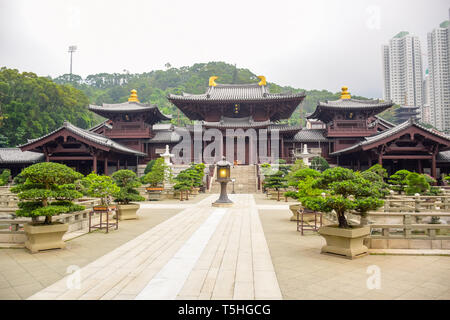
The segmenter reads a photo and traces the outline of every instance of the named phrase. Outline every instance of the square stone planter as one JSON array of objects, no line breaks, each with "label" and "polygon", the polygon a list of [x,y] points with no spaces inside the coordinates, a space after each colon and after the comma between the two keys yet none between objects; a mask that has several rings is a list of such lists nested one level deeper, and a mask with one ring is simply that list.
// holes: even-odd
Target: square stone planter
[{"label": "square stone planter", "polygon": [[137,212],[141,206],[138,204],[131,203],[126,205],[125,204],[121,205],[117,205],[118,210],[119,220],[125,220],[138,219]]},{"label": "square stone planter", "polygon": [[321,252],[338,255],[347,258],[352,259],[363,256],[368,254],[368,248],[363,243],[364,239],[370,234],[370,227],[366,226],[362,227],[358,226],[354,226],[349,229],[338,228],[337,225],[322,226],[318,232],[326,241],[326,245],[322,247]]},{"label": "square stone planter", "polygon": [[65,248],[65,243],[62,239],[64,234],[67,232],[69,225],[64,223],[55,223],[50,225],[38,224],[25,224],[24,228],[27,238],[25,243],[25,247],[31,251],[31,253],[36,253],[42,250],[55,249],[61,249]]}]

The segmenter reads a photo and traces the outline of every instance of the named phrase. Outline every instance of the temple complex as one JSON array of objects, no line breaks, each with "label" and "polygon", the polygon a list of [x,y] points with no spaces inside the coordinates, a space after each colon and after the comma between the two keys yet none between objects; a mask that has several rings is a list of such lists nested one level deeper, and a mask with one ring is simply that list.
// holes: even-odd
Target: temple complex
[{"label": "temple complex", "polygon": [[[108,174],[118,169],[128,168],[136,171],[165,152],[167,144],[172,154],[179,143],[187,139],[191,148],[191,154],[185,154],[184,164],[201,161],[208,163],[214,163],[223,156],[238,165],[262,164],[281,158],[291,163],[304,156],[305,152],[325,158],[330,164],[363,170],[376,163],[382,164],[390,173],[403,169],[427,173],[435,177],[450,171],[450,137],[433,129],[429,129],[412,117],[397,125],[383,119],[378,115],[394,105],[391,101],[353,99],[347,88],[343,87],[340,99],[333,101],[319,101],[314,112],[307,115],[306,127],[288,125],[287,121],[305,98],[305,93],[270,93],[265,77],[259,76],[259,82],[247,84],[216,84],[217,76],[210,78],[209,85],[203,94],[183,93],[179,95],[171,94],[166,98],[191,120],[193,124],[178,128],[170,122],[172,116],[164,115],[155,105],[140,103],[136,89],[132,90],[128,102],[100,106],[90,105],[88,109],[105,118],[103,122],[88,130],[79,128],[67,122],[56,130],[42,137],[31,140],[17,148],[5,148],[0,150],[0,168],[12,168],[16,175],[24,166],[41,161],[55,161],[64,163],[85,174],[93,171]],[[195,152],[193,147],[199,143],[201,153],[208,149],[213,142],[221,146],[205,158]],[[206,139],[206,132],[220,132],[223,141],[213,141]],[[235,143],[239,140],[245,144],[244,151],[238,149]]]}]

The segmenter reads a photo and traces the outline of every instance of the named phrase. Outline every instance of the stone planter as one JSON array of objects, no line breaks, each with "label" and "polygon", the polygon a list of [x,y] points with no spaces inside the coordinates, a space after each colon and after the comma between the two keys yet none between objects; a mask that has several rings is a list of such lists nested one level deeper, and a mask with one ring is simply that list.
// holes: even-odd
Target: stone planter
[{"label": "stone planter", "polygon": [[331,225],[327,226],[324,226],[319,229],[318,233],[326,239],[326,245],[322,247],[321,252],[334,254],[351,259],[363,256],[368,253],[368,248],[363,244],[364,238],[370,234],[370,227],[366,226],[362,227],[358,226],[354,226],[350,229],[346,229],[340,228],[336,225]]},{"label": "stone planter", "polygon": [[131,203],[126,205],[125,204],[121,205],[117,205],[118,209],[119,220],[125,220],[138,219],[137,212],[141,206],[138,204]]},{"label": "stone planter", "polygon": [[156,201],[161,200],[161,193],[163,192],[164,188],[162,187],[147,187],[146,190],[148,194],[148,200],[151,201]]},{"label": "stone planter", "polygon": [[65,243],[62,239],[64,234],[67,232],[69,225],[64,223],[55,223],[50,225],[38,224],[25,224],[24,228],[27,238],[25,243],[25,247],[29,249],[32,253],[36,253],[42,250],[55,249],[61,249],[65,248]]}]

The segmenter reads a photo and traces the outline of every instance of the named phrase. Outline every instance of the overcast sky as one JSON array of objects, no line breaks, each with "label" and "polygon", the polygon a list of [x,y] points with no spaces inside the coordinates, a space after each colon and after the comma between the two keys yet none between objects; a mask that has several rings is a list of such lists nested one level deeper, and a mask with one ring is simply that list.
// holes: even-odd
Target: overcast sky
[{"label": "overcast sky", "polygon": [[[335,92],[343,85],[348,85],[351,93],[376,98],[382,97],[381,46],[399,31],[406,30],[421,37],[423,54],[426,54],[426,34],[449,17],[450,2],[446,0],[349,0],[345,1],[327,0],[302,1],[264,0],[251,1],[245,0],[208,1],[164,0],[154,1],[120,0],[68,0],[0,0],[0,65],[54,77],[69,72],[69,55],[67,51],[69,45],[78,45],[78,50],[74,55],[73,72],[83,76],[103,72],[121,72],[125,69],[135,74],[163,68],[167,62],[176,67],[211,61],[224,61],[266,76],[268,81],[308,89],[325,89]],[[427,57],[423,55],[424,71],[427,64]]]}]

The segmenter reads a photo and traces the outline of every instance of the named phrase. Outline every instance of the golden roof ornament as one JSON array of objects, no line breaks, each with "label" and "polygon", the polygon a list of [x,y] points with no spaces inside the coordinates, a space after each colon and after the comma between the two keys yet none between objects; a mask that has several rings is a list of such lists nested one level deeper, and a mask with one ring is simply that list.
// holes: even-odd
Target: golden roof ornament
[{"label": "golden roof ornament", "polygon": [[209,86],[211,87],[215,87],[217,85],[215,81],[215,80],[219,78],[218,76],[211,76],[209,79]]},{"label": "golden roof ornament", "polygon": [[257,84],[260,86],[265,86],[267,85],[266,78],[265,76],[257,76],[261,81]]},{"label": "golden roof ornament", "polygon": [[349,92],[348,91],[348,87],[344,86],[340,89],[342,90],[341,95],[341,99],[351,99],[351,96]]},{"label": "golden roof ornament", "polygon": [[128,100],[128,102],[139,102],[137,92],[137,90],[133,89],[132,88],[130,96]]}]

